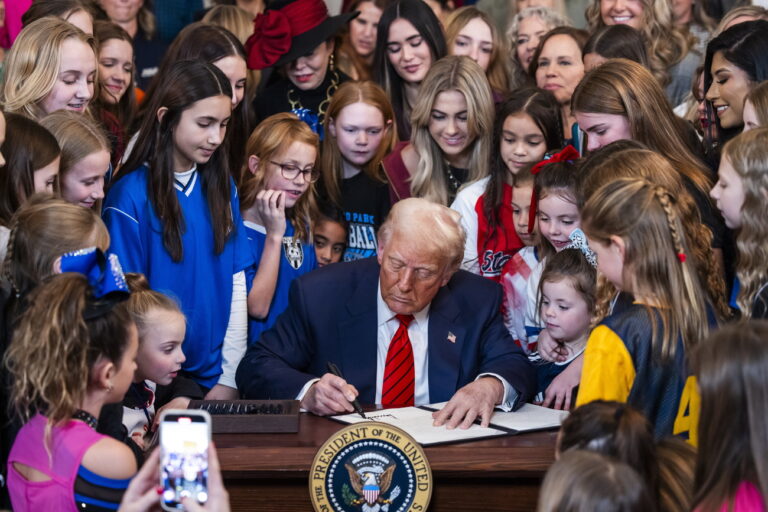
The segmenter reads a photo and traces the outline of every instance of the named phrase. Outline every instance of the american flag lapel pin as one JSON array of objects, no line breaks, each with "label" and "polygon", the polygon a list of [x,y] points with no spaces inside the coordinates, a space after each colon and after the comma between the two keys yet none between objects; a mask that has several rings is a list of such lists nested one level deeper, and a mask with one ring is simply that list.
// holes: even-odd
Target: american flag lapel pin
[{"label": "american flag lapel pin", "polygon": [[456,342],[456,335],[449,331],[447,338],[448,341],[455,344]]}]

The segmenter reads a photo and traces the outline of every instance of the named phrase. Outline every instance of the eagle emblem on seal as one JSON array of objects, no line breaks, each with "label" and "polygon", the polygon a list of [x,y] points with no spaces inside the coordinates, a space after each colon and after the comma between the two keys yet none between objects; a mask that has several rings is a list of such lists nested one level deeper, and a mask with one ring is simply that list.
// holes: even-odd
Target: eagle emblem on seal
[{"label": "eagle emblem on seal", "polygon": [[400,487],[396,485],[387,498],[383,497],[388,493],[396,466],[392,460],[381,454],[373,452],[366,452],[356,457],[349,463],[345,464],[353,490],[358,495],[348,503],[353,506],[360,506],[362,512],[387,512],[390,506],[400,493]]}]

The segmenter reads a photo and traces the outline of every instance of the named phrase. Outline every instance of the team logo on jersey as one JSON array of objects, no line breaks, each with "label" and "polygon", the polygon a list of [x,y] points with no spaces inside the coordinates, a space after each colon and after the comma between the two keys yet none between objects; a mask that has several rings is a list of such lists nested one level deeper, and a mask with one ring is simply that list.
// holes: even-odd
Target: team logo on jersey
[{"label": "team logo on jersey", "polygon": [[512,255],[506,253],[501,251],[495,252],[491,250],[485,250],[480,263],[481,273],[486,276],[500,275],[505,264],[511,259]]},{"label": "team logo on jersey", "polygon": [[405,432],[393,426],[376,422],[352,424],[334,434],[318,451],[313,462],[309,484],[310,496],[316,512],[399,512],[427,510],[432,490],[432,479],[431,470],[422,447]]},{"label": "team logo on jersey", "polygon": [[304,259],[304,254],[302,249],[301,242],[293,237],[283,237],[283,247],[285,256],[289,263],[293,269],[299,269],[303,263]]}]

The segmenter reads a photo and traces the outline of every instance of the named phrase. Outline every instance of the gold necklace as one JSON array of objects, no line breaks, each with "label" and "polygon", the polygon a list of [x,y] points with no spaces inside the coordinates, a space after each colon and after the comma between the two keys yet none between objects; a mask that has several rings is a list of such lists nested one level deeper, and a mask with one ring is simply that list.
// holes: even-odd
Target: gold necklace
[{"label": "gold necklace", "polygon": [[[330,83],[326,91],[326,97],[318,106],[317,117],[318,115],[318,122],[322,125],[328,105],[329,105],[331,98],[338,88],[340,78],[336,70],[332,70],[333,75]],[[293,99],[292,96],[295,92],[295,88],[291,88],[288,92],[287,98],[289,102],[292,111],[304,109],[303,105],[301,103],[300,99]]]}]

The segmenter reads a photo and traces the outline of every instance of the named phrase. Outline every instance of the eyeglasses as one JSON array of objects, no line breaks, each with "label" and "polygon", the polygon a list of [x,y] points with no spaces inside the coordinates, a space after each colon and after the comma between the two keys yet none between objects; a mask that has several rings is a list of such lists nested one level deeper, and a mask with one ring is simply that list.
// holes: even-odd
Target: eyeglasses
[{"label": "eyeglasses", "polygon": [[316,182],[319,178],[320,173],[318,169],[314,167],[308,167],[303,169],[293,164],[286,164],[270,161],[273,164],[279,167],[284,178],[288,180],[293,180],[300,174],[303,176],[304,180],[310,183]]}]

